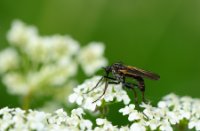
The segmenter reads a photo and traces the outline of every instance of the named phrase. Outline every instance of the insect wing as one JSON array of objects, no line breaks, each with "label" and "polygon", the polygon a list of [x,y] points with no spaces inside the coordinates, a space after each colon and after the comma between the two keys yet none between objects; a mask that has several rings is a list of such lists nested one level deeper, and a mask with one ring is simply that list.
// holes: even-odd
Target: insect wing
[{"label": "insect wing", "polygon": [[155,80],[157,80],[161,77],[160,76],[154,73],[140,69],[136,67],[130,66],[124,66],[124,68],[120,70],[119,71],[126,75],[134,77],[134,76],[138,76],[147,78]]}]

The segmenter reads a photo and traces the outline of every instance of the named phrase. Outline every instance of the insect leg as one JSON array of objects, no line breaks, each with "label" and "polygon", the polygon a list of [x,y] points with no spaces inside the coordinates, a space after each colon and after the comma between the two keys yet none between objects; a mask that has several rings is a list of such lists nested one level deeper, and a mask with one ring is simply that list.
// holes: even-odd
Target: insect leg
[{"label": "insect leg", "polygon": [[109,81],[108,84],[119,84],[121,82],[117,81]]},{"label": "insect leg", "polygon": [[145,91],[145,87],[144,80],[142,77],[135,77],[135,78],[138,82],[138,86],[140,90],[142,93],[142,98],[143,102],[146,102],[145,97],[145,93],[144,95]]},{"label": "insect leg", "polygon": [[100,99],[102,98],[102,97],[105,93],[107,89],[108,85],[108,79],[106,79],[105,83],[105,87],[103,92],[101,96],[96,100],[91,103],[94,103]]},{"label": "insect leg", "polygon": [[138,98],[137,93],[133,87],[134,95],[135,96],[134,99],[136,104],[138,104]]},{"label": "insect leg", "polygon": [[124,82],[123,85],[124,86],[128,88],[133,90],[134,94],[134,98],[136,105],[138,103],[138,99],[137,92],[136,93],[135,88],[137,88],[137,85],[135,84]]},{"label": "insect leg", "polygon": [[145,98],[144,91],[142,91],[142,99],[145,104],[147,102]]},{"label": "insect leg", "polygon": [[116,80],[116,79],[108,76],[104,76],[104,77],[109,79],[112,80]]},{"label": "insect leg", "polygon": [[138,86],[141,91],[145,91],[145,87],[144,80],[142,77],[134,77],[137,81],[138,82]]},{"label": "insect leg", "polygon": [[101,77],[97,84],[90,90],[83,94],[86,94],[92,91],[96,88],[97,88],[100,83],[104,78],[104,77],[105,76]]}]

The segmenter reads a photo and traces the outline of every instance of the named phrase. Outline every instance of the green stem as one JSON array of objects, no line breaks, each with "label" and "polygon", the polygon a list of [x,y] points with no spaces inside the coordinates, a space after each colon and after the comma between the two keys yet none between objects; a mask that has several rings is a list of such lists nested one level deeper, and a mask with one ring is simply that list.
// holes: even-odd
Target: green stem
[{"label": "green stem", "polygon": [[181,120],[178,126],[179,131],[185,131],[187,127],[188,121],[186,119],[182,119],[184,120]]},{"label": "green stem", "polygon": [[185,125],[181,124],[179,124],[179,131],[185,131],[186,127]]},{"label": "green stem", "polygon": [[25,96],[23,98],[22,103],[22,107],[24,110],[28,110],[30,107],[30,102],[32,95],[32,93],[30,92]]},{"label": "green stem", "polygon": [[103,101],[101,107],[99,107],[99,110],[101,114],[100,115],[101,118],[105,118],[108,113],[109,109],[108,106],[105,101]]}]

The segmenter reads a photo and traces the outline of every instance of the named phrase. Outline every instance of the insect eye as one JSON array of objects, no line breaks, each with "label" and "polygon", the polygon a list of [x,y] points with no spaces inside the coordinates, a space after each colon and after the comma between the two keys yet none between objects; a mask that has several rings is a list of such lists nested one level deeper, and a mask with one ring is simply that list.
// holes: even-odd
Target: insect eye
[{"label": "insect eye", "polygon": [[110,72],[111,71],[111,67],[109,66],[105,67],[101,67],[107,72]]}]

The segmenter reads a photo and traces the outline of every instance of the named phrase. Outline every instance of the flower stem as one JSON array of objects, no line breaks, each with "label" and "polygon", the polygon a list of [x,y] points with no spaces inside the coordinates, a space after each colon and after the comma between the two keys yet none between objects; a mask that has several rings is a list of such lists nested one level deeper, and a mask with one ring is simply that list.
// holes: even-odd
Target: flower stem
[{"label": "flower stem", "polygon": [[188,121],[186,119],[182,119],[184,120],[181,120],[178,126],[179,131],[185,131],[186,130]]},{"label": "flower stem", "polygon": [[27,110],[30,108],[30,102],[32,95],[32,93],[30,91],[28,94],[23,97],[22,104],[22,109]]},{"label": "flower stem", "polygon": [[104,118],[105,118],[108,113],[109,110],[108,105],[107,106],[105,101],[103,101],[101,107],[99,107],[99,112],[100,110],[101,116],[99,117]]}]

